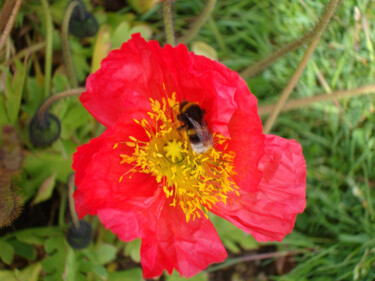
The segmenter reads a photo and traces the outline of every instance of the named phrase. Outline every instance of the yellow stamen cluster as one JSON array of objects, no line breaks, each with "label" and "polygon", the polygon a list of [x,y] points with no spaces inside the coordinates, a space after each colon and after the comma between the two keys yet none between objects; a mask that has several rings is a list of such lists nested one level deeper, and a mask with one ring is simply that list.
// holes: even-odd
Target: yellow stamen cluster
[{"label": "yellow stamen cluster", "polygon": [[[177,118],[179,105],[175,99],[175,93],[171,98],[163,99],[162,104],[156,100],[150,99],[152,111],[147,113],[149,118],[133,121],[143,127],[149,139],[146,143],[131,136],[125,144],[135,149],[131,155],[121,154],[121,164],[126,163],[133,165],[132,169],[126,172],[120,177],[119,182],[126,176],[130,177],[134,173],[145,173],[154,175],[169,201],[171,206],[179,207],[184,211],[187,221],[203,215],[207,218],[207,211],[218,202],[226,202],[228,192],[238,193],[238,188],[232,178],[235,173],[233,169],[233,163],[235,156],[234,152],[226,150],[227,139],[219,134],[214,134],[214,143],[224,148],[218,151],[213,147],[203,154],[197,154],[191,149],[186,131],[179,129],[181,125]],[[116,142],[114,149],[120,144]]]}]

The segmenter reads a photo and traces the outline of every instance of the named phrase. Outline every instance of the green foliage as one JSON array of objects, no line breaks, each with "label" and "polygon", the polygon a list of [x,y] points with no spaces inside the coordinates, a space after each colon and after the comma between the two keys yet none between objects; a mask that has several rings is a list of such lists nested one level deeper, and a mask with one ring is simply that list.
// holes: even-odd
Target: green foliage
[{"label": "green foliage", "polygon": [[215,226],[216,229],[225,247],[233,253],[237,254],[240,253],[242,249],[248,250],[253,249],[257,249],[259,245],[251,235],[245,233],[241,230],[226,220],[216,216],[214,216],[211,220]]},{"label": "green foliage", "polygon": [[207,274],[202,273],[198,274],[197,275],[190,278],[180,277],[178,273],[175,271],[170,275],[166,275],[166,281],[184,281],[188,280],[193,281],[207,281],[209,280]]},{"label": "green foliage", "polygon": [[[49,148],[36,148],[31,145],[28,136],[28,125],[44,100],[44,50],[26,52],[28,56],[12,57],[26,47],[33,46],[46,40],[46,23],[39,1],[24,1],[7,47],[2,50],[0,72],[0,128],[7,123],[13,125],[22,141],[24,153],[24,166],[17,182],[25,205],[36,209],[45,204],[50,208],[37,216],[48,215],[49,221],[43,222],[45,227],[7,228],[0,238],[0,281],[33,280],[106,280],[111,281],[142,280],[142,270],[134,265],[123,267],[122,258],[131,263],[140,263],[140,239],[123,245],[110,231],[105,231],[96,218],[90,221],[95,231],[93,244],[82,250],[74,250],[67,244],[65,234],[68,228],[66,210],[66,180],[71,171],[72,156],[78,146],[104,131],[81,105],[76,96],[56,102],[49,110],[61,122],[61,133],[58,140]],[[375,136],[374,97],[369,95],[341,101],[318,103],[300,110],[282,113],[277,120],[273,133],[298,140],[302,144],[308,167],[307,209],[297,219],[295,229],[283,242],[274,244],[280,251],[301,250],[293,259],[294,265],[291,271],[279,276],[267,276],[268,280],[375,280],[375,153]],[[297,39],[313,28],[328,1],[300,0],[284,1],[220,0],[211,17],[188,46],[190,50],[212,55],[232,69],[240,71],[258,61],[287,43]],[[375,2],[347,0],[342,5],[320,41],[291,98],[306,97],[340,89],[347,89],[374,83]],[[112,12],[102,4],[91,5],[89,1],[84,1],[87,8],[99,22],[100,30],[95,37],[83,39],[69,37],[69,46],[72,53],[76,74],[82,86],[89,73],[95,71],[110,49],[117,48],[135,32],[141,32],[144,37],[158,40],[164,45],[164,33],[159,4],[142,7],[139,1],[130,1],[133,6],[126,5]],[[249,86],[261,105],[275,102],[297,67],[306,47],[304,46],[281,58],[257,76],[248,79]],[[53,19],[53,58],[52,95],[69,89],[61,54],[61,25],[67,0],[51,1],[50,11]],[[213,222],[225,246],[231,255],[243,255],[245,250],[256,250],[261,244],[223,219],[212,217]],[[179,0],[174,2],[176,13],[174,19],[177,38],[183,35],[207,2],[202,0]],[[190,279],[197,281],[210,280],[211,276],[202,273]],[[175,274],[164,278],[169,281],[186,279]],[[246,280],[247,276],[235,276],[239,280]]]},{"label": "green foliage", "polygon": [[109,273],[108,277],[108,281],[142,281],[144,280],[142,276],[142,270],[138,268],[133,269]]}]

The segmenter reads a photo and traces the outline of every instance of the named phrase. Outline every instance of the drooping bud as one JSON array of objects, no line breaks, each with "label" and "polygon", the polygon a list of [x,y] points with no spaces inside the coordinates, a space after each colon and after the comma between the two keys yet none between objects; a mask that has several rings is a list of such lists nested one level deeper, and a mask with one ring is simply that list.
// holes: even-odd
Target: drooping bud
[{"label": "drooping bud", "polygon": [[89,37],[94,36],[98,32],[99,26],[97,21],[93,14],[89,13],[86,8],[84,4],[81,0],[74,0],[77,4],[74,9],[70,18],[69,25],[69,32],[74,36],[78,38]]},{"label": "drooping bud", "polygon": [[37,112],[32,119],[29,126],[29,134],[30,140],[34,146],[39,147],[45,147],[50,145],[58,139],[60,135],[61,129],[61,125],[59,119],[55,115],[46,112],[42,114],[39,112]]},{"label": "drooping bud", "polygon": [[72,223],[66,235],[66,237],[67,241],[72,248],[77,249],[81,249],[85,248],[91,243],[93,235],[93,230],[91,226],[88,222],[81,220],[79,222],[79,226],[78,228]]}]

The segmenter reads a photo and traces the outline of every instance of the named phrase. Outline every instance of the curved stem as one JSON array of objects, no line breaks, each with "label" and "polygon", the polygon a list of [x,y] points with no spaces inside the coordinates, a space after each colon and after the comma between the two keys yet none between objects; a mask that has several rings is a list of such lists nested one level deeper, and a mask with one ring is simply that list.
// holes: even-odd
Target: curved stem
[{"label": "curved stem", "polygon": [[290,255],[294,255],[306,252],[313,250],[314,249],[306,249],[304,250],[294,250],[282,252],[261,253],[259,254],[248,255],[236,258],[227,259],[227,260],[220,264],[212,266],[209,268],[204,271],[206,272],[212,272],[226,268],[234,265],[240,263],[251,261],[261,260],[265,259],[276,258]]},{"label": "curved stem", "polygon": [[13,61],[15,59],[19,59],[20,61],[23,57],[28,56],[28,55],[43,49],[44,48],[45,48],[45,41],[37,43],[34,45],[32,45],[18,52],[13,58],[9,59],[3,63],[5,66],[9,66]]},{"label": "curved stem", "polygon": [[240,71],[240,76],[245,79],[247,79],[257,74],[262,71],[267,67],[278,59],[290,52],[291,52],[297,49],[310,41],[315,37],[320,36],[319,33],[324,27],[324,23],[321,19],[314,28],[314,29],[295,41],[290,43],[283,47],[261,60],[255,64],[250,66],[241,72]]},{"label": "curved stem", "polygon": [[47,0],[41,0],[43,11],[45,16],[46,32],[46,45],[45,64],[45,68],[44,73],[45,71],[44,84],[44,97],[46,98],[50,95],[51,83],[52,64],[52,60],[53,28],[53,24],[48,2]]},{"label": "curved stem", "polygon": [[78,84],[74,69],[72,58],[69,47],[69,43],[68,39],[69,35],[69,24],[71,16],[75,8],[79,5],[79,1],[71,1],[65,11],[64,16],[62,27],[62,47],[64,62],[64,64],[70,84],[73,88],[77,87]]},{"label": "curved stem", "polygon": [[301,61],[296,71],[292,77],[288,84],[282,93],[273,111],[267,120],[266,125],[265,123],[264,131],[266,134],[269,133],[276,119],[289,96],[294,88],[300,77],[307,64],[307,63],[316,47],[323,32],[341,0],[331,0],[327,6],[325,11],[320,21],[317,26],[318,27],[316,36],[311,43],[306,51],[304,56]]},{"label": "curved stem", "polygon": [[74,201],[73,195],[75,187],[74,180],[74,174],[71,174],[68,179],[68,198],[70,214],[75,228],[76,229],[78,230],[80,228],[79,219],[77,214],[75,210]]},{"label": "curved stem", "polygon": [[45,101],[39,109],[38,114],[38,118],[40,123],[43,123],[44,117],[46,112],[51,105],[58,100],[62,99],[66,97],[77,95],[80,95],[84,90],[85,92],[85,88],[78,88],[74,89],[58,93],[58,94],[53,95]]},{"label": "curved stem", "polygon": [[174,31],[173,20],[172,5],[172,1],[170,0],[166,0],[162,2],[162,10],[164,23],[166,38],[167,43],[175,47],[176,43]]},{"label": "curved stem", "polygon": [[315,35],[315,30],[313,30],[308,33],[301,38],[291,43],[290,43],[261,60],[255,64],[250,66],[241,72],[240,71],[240,76],[245,79],[247,79],[253,76],[254,76],[263,70],[275,61],[288,53],[293,51],[297,49],[301,46],[310,41]]},{"label": "curved stem", "polygon": [[224,54],[227,54],[227,50],[225,42],[222,35],[221,34],[215,22],[211,16],[208,21],[210,25],[212,31],[218,43],[221,50]]},{"label": "curved stem", "polygon": [[213,11],[216,4],[216,0],[207,0],[206,6],[204,8],[202,12],[195,20],[192,24],[190,28],[186,31],[184,35],[179,38],[178,41],[180,43],[184,43],[184,44],[188,43],[191,39],[195,37],[201,28],[208,19]]},{"label": "curved stem", "polygon": [[[372,85],[368,85],[348,90],[343,90],[332,92],[328,94],[322,94],[307,98],[303,98],[289,101],[285,103],[284,108],[283,106],[282,111],[288,111],[294,109],[305,107],[317,102],[328,101],[333,101],[337,99],[345,98],[349,98],[361,95],[375,93],[375,84],[370,84]],[[275,107],[275,104],[270,105],[259,106],[258,111],[259,115],[265,115],[269,114],[273,112]]]},{"label": "curved stem", "polygon": [[1,50],[5,44],[6,40],[8,37],[12,28],[17,15],[22,3],[22,0],[17,0],[13,8],[9,17],[9,19],[0,38],[0,52]]}]

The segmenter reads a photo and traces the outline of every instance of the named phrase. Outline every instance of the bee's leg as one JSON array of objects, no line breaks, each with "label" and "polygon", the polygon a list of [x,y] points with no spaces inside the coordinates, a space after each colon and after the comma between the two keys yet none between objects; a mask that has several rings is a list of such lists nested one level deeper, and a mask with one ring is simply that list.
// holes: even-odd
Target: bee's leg
[{"label": "bee's leg", "polygon": [[179,131],[183,129],[186,129],[187,128],[187,124],[185,124],[181,126],[176,129],[179,130]]}]

